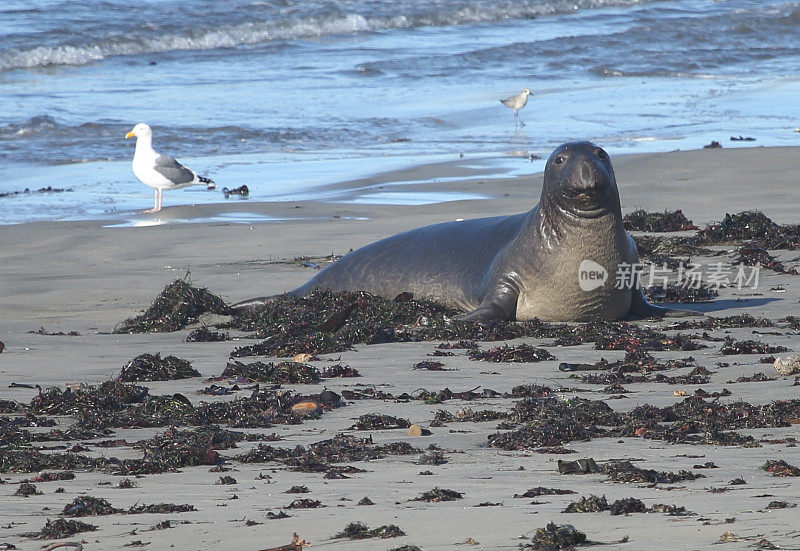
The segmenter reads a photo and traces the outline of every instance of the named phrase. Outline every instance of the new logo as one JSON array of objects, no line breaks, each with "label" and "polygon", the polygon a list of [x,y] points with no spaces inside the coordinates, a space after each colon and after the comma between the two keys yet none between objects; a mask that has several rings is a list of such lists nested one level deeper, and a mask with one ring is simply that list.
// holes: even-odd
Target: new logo
[{"label": "new logo", "polygon": [[578,282],[580,287],[583,291],[588,292],[603,286],[606,282],[608,278],[608,272],[603,266],[592,260],[586,259],[580,263],[578,270]]}]

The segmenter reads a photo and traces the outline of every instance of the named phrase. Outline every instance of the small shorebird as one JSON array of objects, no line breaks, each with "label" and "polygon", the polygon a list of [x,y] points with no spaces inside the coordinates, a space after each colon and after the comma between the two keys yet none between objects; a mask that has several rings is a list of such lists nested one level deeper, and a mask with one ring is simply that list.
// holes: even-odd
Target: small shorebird
[{"label": "small shorebird", "polygon": [[155,189],[155,201],[154,208],[143,212],[148,213],[160,212],[162,205],[162,194],[164,190],[172,190],[194,185],[206,184],[208,189],[214,189],[215,185],[211,179],[198,175],[192,170],[182,165],[174,158],[158,154],[152,147],[152,131],[149,125],[142,123],[138,123],[125,135],[125,139],[133,137],[137,138],[132,166],[135,176],[144,184]]},{"label": "small shorebird", "polygon": [[499,101],[504,105],[512,109],[516,123],[523,126],[526,124],[518,117],[518,111],[526,105],[528,97],[532,92],[527,88],[523,88],[519,94]]}]

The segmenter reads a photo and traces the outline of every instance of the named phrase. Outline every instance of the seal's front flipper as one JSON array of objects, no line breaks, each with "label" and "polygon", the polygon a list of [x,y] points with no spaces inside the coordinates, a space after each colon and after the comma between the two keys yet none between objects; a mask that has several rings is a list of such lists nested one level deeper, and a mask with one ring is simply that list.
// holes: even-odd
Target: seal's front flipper
[{"label": "seal's front flipper", "polygon": [[644,296],[642,289],[639,287],[635,287],[632,292],[631,304],[627,318],[630,319],[641,319],[659,317],[680,317],[703,316],[703,313],[691,310],[675,309],[654,305],[648,302]]},{"label": "seal's front flipper", "polygon": [[516,316],[516,311],[517,301],[519,294],[515,287],[507,283],[501,283],[489,295],[488,293],[478,308],[455,318],[456,321],[490,321],[494,320],[499,321],[514,320]]},{"label": "seal's front flipper", "polygon": [[235,304],[231,306],[235,311],[242,313],[249,311],[264,305],[272,301],[273,297],[259,297],[240,302]]}]

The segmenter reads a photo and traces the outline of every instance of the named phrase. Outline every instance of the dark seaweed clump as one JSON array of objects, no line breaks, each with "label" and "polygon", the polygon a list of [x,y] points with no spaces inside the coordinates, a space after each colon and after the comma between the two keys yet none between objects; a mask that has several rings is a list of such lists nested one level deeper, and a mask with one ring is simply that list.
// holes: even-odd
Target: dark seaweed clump
[{"label": "dark seaweed clump", "polygon": [[564,509],[563,508],[562,513],[584,513],[605,511],[609,509],[609,505],[605,496],[599,497],[595,495],[592,495],[588,497],[581,497],[578,501],[572,502]]},{"label": "dark seaweed clump", "polygon": [[624,414],[615,411],[604,401],[579,398],[564,400],[551,397],[520,400],[515,407],[515,421],[526,425],[507,432],[490,435],[487,442],[492,446],[508,450],[531,449],[561,445],[573,441],[584,441],[603,436],[610,437],[637,436],[674,443],[702,443],[720,445],[757,446],[752,437],[740,435],[731,431],[753,428],[788,427],[800,414],[800,400],[782,400],[760,405],[739,401],[728,404],[704,400],[699,394],[662,409],[644,404]]},{"label": "dark seaweed clump", "polygon": [[191,331],[187,336],[185,340],[187,342],[219,342],[228,340],[229,336],[225,333],[212,331],[206,326],[203,326]]},{"label": "dark seaweed clump", "polygon": [[19,408],[19,404],[17,402],[8,400],[0,400],[0,413],[11,413],[15,411]]},{"label": "dark seaweed clump", "polygon": [[403,428],[408,428],[412,425],[408,420],[389,415],[379,414],[371,414],[365,414],[359,417],[351,428],[357,430],[379,430]]},{"label": "dark seaweed clump", "polygon": [[626,230],[633,231],[658,232],[668,232],[690,230],[694,230],[698,229],[680,210],[672,211],[656,212],[652,213],[642,209],[631,212],[623,217],[623,223]]},{"label": "dark seaweed clump", "polygon": [[519,498],[534,498],[539,497],[545,495],[564,495],[575,494],[576,492],[571,490],[567,490],[552,488],[548,488],[540,486],[528,490],[522,494],[516,494],[512,497]]},{"label": "dark seaweed clump", "polygon": [[212,426],[189,430],[182,430],[171,428],[161,434],[150,439],[139,442],[136,446],[143,451],[143,458],[139,460],[128,459],[123,461],[115,468],[115,474],[130,475],[151,474],[175,471],[181,468],[202,465],[216,465],[222,461],[217,450],[235,447],[235,441],[238,437],[226,430]]},{"label": "dark seaweed clump", "polygon": [[409,444],[404,442],[398,442],[381,445],[375,445],[371,439],[339,434],[334,438],[310,444],[306,447],[298,446],[292,449],[274,447],[269,445],[261,444],[256,448],[234,458],[243,463],[256,463],[279,462],[303,472],[325,472],[330,471],[331,465],[345,462],[364,461],[380,459],[388,455],[408,455],[420,452]]},{"label": "dark seaweed clump", "polygon": [[754,244],[764,249],[785,249],[794,250],[800,246],[800,229],[797,225],[784,226],[777,224],[761,212],[755,211],[745,211],[735,214],[726,214],[724,219],[720,223],[711,224],[697,233],[697,240],[699,244],[715,245],[724,245],[748,243]]},{"label": "dark seaweed clump", "polygon": [[417,497],[411,500],[414,501],[437,502],[451,501],[458,500],[463,498],[463,493],[448,489],[436,487],[434,489],[423,492]]},{"label": "dark seaweed clump", "polygon": [[620,421],[618,416],[606,402],[577,398],[562,400],[556,398],[528,399],[518,402],[515,409],[516,421],[528,423],[523,427],[509,432],[490,435],[488,439],[490,446],[511,450],[558,446],[571,441],[585,441],[604,435],[607,431],[598,425],[619,425]]},{"label": "dark seaweed clump", "polygon": [[389,301],[361,292],[345,292],[333,293],[320,289],[305,297],[281,296],[260,308],[239,314],[234,322],[242,330],[255,332],[256,337],[267,339],[258,345],[236,349],[233,355],[271,355],[287,357],[303,352],[316,354],[349,350],[355,343],[376,343],[412,340],[413,325],[419,322],[421,326],[444,326],[444,316],[454,317],[458,312],[430,301],[405,300]]},{"label": "dark seaweed clump", "polygon": [[674,330],[700,329],[713,330],[731,328],[756,327],[774,327],[775,325],[772,321],[766,318],[757,318],[749,314],[742,314],[738,315],[723,317],[715,317],[711,316],[700,319],[685,320],[672,323],[667,326],[666,329]]},{"label": "dark seaweed clump", "polygon": [[45,526],[37,533],[29,534],[29,536],[38,539],[59,539],[68,537],[77,533],[97,530],[97,526],[75,520],[69,520],[60,518],[52,522],[48,519]]},{"label": "dark seaweed clump", "polygon": [[735,264],[741,264],[750,266],[754,266],[758,265],[762,267],[779,273],[783,273],[791,275],[799,275],[796,268],[787,268],[775,257],[771,255],[763,248],[756,246],[745,246],[740,248],[737,253],[737,258],[732,262]]},{"label": "dark seaweed clump", "polygon": [[349,350],[356,344],[369,344],[434,340],[461,340],[486,341],[503,340],[536,335],[543,329],[549,330],[554,327],[539,321],[521,322],[463,322],[453,320],[460,312],[431,301],[405,298],[391,301],[362,292],[335,292],[317,290],[305,297],[282,295],[264,306],[238,315],[232,324],[243,331],[254,332],[256,337],[266,339],[258,344],[234,349],[233,356],[263,355],[285,357],[301,353],[321,354]]},{"label": "dark seaweed clump", "polygon": [[763,470],[769,472],[778,477],[800,477],[800,468],[792,465],[782,460],[769,460],[760,468]]},{"label": "dark seaweed clump", "polygon": [[79,496],[74,499],[72,503],[66,505],[62,511],[62,515],[70,517],[97,516],[109,515],[122,512],[122,510],[111,506],[107,500],[90,496]]},{"label": "dark seaweed clump", "polygon": [[120,334],[127,333],[170,332],[179,330],[191,323],[195,323],[202,314],[211,313],[223,315],[233,314],[233,310],[220,298],[206,289],[198,288],[183,280],[176,280],[168,285],[145,312],[139,316],[125,320],[114,329],[114,333]]},{"label": "dark seaweed clump", "polygon": [[788,348],[778,345],[770,345],[764,342],[748,340],[738,341],[726,336],[719,353],[726,355],[751,354],[774,354],[788,351]]},{"label": "dark seaweed clump", "polygon": [[122,368],[119,379],[124,382],[165,381],[197,377],[201,375],[197,370],[192,367],[190,362],[172,355],[162,358],[160,353],[152,354],[146,353],[138,356],[129,362]]},{"label": "dark seaweed clump", "polygon": [[306,399],[315,400],[326,408],[337,407],[336,403],[327,403],[320,394],[302,398],[284,390],[268,388],[256,389],[249,396],[227,401],[204,403],[196,407],[185,397],[180,394],[166,395],[151,395],[146,387],[127,384],[117,381],[108,381],[99,385],[76,390],[49,388],[31,401],[30,412],[54,415],[75,415],[78,428],[130,428],[157,427],[173,425],[210,425],[220,423],[234,427],[267,428],[277,424],[295,424],[301,422],[290,410],[295,401]]},{"label": "dark seaweed clump", "polygon": [[586,543],[587,539],[586,535],[582,532],[570,525],[557,525],[554,523],[549,523],[543,528],[537,529],[530,545],[526,547],[531,549],[545,551],[554,551],[562,549],[571,549],[578,545]]},{"label": "dark seaweed clump", "polygon": [[320,382],[320,372],[309,364],[298,362],[289,362],[269,363],[257,362],[246,364],[230,359],[220,377],[237,378],[242,378],[252,382],[280,384],[314,384]]},{"label": "dark seaweed clump", "polygon": [[14,493],[15,496],[27,497],[31,495],[40,495],[43,493],[37,489],[35,485],[29,482],[22,482]]},{"label": "dark seaweed clump", "polygon": [[385,525],[371,529],[367,527],[364,523],[358,522],[354,522],[349,524],[339,533],[333,536],[333,538],[344,538],[354,540],[373,538],[377,537],[384,539],[404,536],[405,534],[397,525]]},{"label": "dark seaweed clump", "polygon": [[521,363],[536,362],[556,359],[547,350],[526,344],[522,344],[517,346],[511,346],[505,345],[487,350],[475,349],[471,350],[468,355],[469,359],[474,360],[496,362],[519,362]]},{"label": "dark seaweed clump", "polygon": [[695,285],[684,285],[668,284],[667,286],[657,285],[645,288],[644,293],[648,300],[655,303],[700,303],[709,302],[719,295],[716,289],[705,284]]},{"label": "dark seaweed clump", "polygon": [[704,475],[690,471],[682,470],[677,473],[657,471],[652,469],[643,469],[635,466],[629,461],[610,461],[602,466],[602,470],[608,475],[611,481],[625,483],[648,483],[653,484],[662,483],[674,483],[684,481],[689,481],[705,477]]}]

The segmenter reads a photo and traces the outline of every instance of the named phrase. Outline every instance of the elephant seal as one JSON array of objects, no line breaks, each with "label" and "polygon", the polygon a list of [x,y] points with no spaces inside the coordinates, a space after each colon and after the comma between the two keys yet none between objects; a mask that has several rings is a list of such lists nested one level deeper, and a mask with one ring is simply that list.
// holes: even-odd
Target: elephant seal
[{"label": "elephant seal", "polygon": [[[334,291],[359,290],[390,299],[406,292],[464,310],[461,320],[507,320],[586,321],[696,314],[652,305],[647,302],[638,283],[638,273],[632,268],[639,262],[636,246],[623,226],[618,190],[609,155],[601,148],[586,141],[563,144],[556,149],[547,160],[540,203],[526,213],[436,224],[404,232],[367,245],[343,257],[288,294],[303,297],[318,287]],[[237,304],[235,308],[246,308],[265,303],[270,298],[257,298]]]}]

